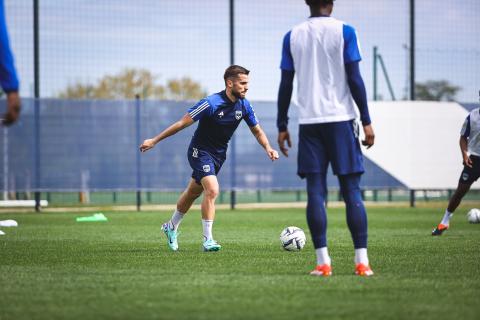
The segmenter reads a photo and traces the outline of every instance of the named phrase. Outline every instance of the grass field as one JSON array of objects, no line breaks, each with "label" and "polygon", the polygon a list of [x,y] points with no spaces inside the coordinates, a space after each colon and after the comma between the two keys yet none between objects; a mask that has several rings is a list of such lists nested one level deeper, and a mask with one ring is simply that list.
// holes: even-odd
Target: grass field
[{"label": "grass field", "polygon": [[6,235],[0,237],[0,319],[288,319],[480,319],[480,225],[468,224],[462,210],[454,217],[452,228],[442,237],[431,237],[429,232],[442,215],[442,209],[370,208],[369,213],[369,254],[375,276],[367,279],[353,276],[353,249],[342,209],[330,209],[328,236],[334,271],[331,278],[313,278],[307,274],[315,266],[313,247],[307,232],[307,245],[302,252],[286,252],[280,249],[278,235],[285,226],[295,225],[308,231],[303,209],[291,209],[219,211],[214,228],[214,236],[223,246],[222,252],[206,253],[201,251],[201,227],[199,211],[193,211],[181,222],[180,251],[175,253],[168,251],[159,227],[170,216],[169,212],[118,213],[104,212],[110,221],[101,223],[75,223],[76,213],[20,214],[1,213],[0,220],[14,219],[19,222],[19,228],[2,228]]}]

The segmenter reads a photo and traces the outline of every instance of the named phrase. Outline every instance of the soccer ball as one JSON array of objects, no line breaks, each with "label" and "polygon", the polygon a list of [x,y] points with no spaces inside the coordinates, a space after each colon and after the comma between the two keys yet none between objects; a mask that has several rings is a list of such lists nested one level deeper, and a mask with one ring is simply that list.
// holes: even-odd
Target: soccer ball
[{"label": "soccer ball", "polygon": [[306,241],[306,237],[304,231],[297,227],[293,226],[289,226],[282,231],[280,235],[280,239],[283,249],[290,251],[298,251],[302,250],[304,246]]},{"label": "soccer ball", "polygon": [[467,214],[467,220],[471,223],[480,223],[480,210],[476,208],[472,208]]}]

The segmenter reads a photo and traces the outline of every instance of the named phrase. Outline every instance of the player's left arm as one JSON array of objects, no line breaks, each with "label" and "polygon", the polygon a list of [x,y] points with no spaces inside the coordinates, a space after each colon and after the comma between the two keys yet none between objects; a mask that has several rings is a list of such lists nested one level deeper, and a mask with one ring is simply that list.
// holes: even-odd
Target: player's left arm
[{"label": "player's left arm", "polygon": [[279,158],[278,152],[271,147],[266,135],[262,129],[259,124],[252,105],[246,100],[245,107],[245,114],[243,118],[249,127],[251,132],[255,137],[260,145],[264,148],[269,158],[273,161]]},{"label": "player's left arm", "polygon": [[278,160],[279,156],[278,152],[272,148],[265,133],[259,124],[254,125],[256,126],[250,127],[249,127],[251,132],[255,137],[260,145],[264,148],[269,158],[273,161]]}]

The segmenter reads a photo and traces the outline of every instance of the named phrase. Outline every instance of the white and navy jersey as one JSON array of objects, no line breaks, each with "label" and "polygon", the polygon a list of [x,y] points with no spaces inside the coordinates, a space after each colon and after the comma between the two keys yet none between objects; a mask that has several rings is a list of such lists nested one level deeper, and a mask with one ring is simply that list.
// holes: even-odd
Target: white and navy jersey
[{"label": "white and navy jersey", "polygon": [[200,121],[189,146],[206,151],[218,159],[225,159],[229,140],[243,118],[249,127],[257,126],[258,122],[252,106],[247,99],[238,99],[235,103],[230,101],[225,92],[225,90],[205,98],[189,109],[188,112],[194,121]]},{"label": "white and navy jersey", "polygon": [[462,127],[461,131],[461,135],[468,140],[468,152],[473,155],[480,156],[480,108],[475,108],[477,109],[472,110],[465,120]]},{"label": "white and navy jersey", "polygon": [[295,71],[297,78],[297,105],[299,109],[299,124],[306,124],[346,121],[357,118],[357,110],[348,85],[345,68],[345,64],[362,60],[355,30],[341,21],[329,16],[311,17],[306,21],[296,26],[284,36],[282,55],[281,69]]}]

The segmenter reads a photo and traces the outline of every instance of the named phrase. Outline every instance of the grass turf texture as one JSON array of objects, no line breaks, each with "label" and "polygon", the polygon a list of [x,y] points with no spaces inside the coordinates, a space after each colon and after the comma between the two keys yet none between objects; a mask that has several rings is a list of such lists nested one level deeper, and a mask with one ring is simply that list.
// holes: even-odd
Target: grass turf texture
[{"label": "grass turf texture", "polygon": [[[169,252],[159,225],[170,217],[170,212],[154,213],[105,213],[110,222],[76,223],[74,217],[88,214],[0,214],[0,220],[12,218],[19,222],[19,228],[3,228],[7,235],[0,237],[0,319],[83,319],[118,318],[129,319],[323,319],[478,319],[480,308],[478,301],[480,289],[480,225],[468,224],[462,210],[453,218],[452,228],[439,238],[430,236],[431,230],[441,217],[442,209],[370,208],[369,213],[369,253],[375,276],[367,279],[353,276],[353,249],[346,223],[343,209],[330,209],[328,235],[334,273],[331,278],[318,278],[307,275],[315,265],[314,253],[303,210],[293,209],[218,211],[213,235],[224,246],[218,254],[201,252],[201,227],[199,211],[192,211],[181,224],[180,252]],[[307,245],[302,252],[285,252],[280,247],[278,237],[282,229],[290,225],[301,227],[307,232]]]}]

